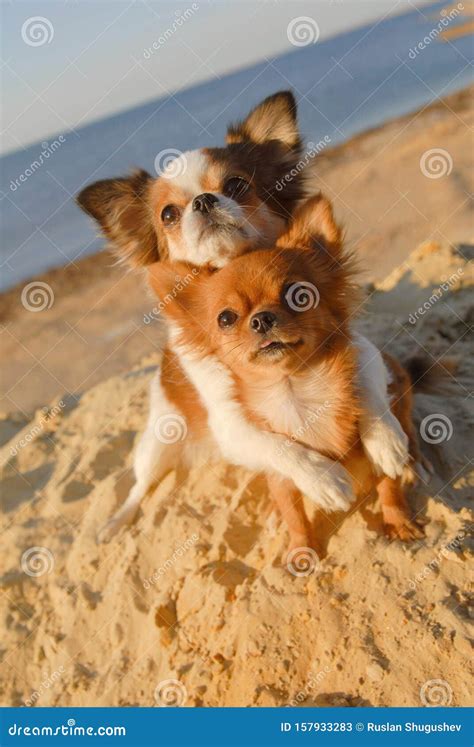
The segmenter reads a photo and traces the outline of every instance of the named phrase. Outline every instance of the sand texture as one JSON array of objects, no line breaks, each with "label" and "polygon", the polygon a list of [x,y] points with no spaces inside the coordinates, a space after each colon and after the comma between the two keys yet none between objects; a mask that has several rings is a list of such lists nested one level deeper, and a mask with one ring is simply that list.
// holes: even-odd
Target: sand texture
[{"label": "sand texture", "polygon": [[[426,522],[426,539],[407,545],[384,539],[378,503],[370,498],[348,515],[313,513],[321,557],[307,575],[296,575],[285,566],[286,530],[268,515],[269,503],[262,477],[221,463],[193,469],[189,475],[173,473],[144,501],[137,522],[107,545],[96,545],[96,531],[124,499],[131,484],[132,447],[145,423],[149,382],[160,356],[156,353],[129,372],[100,382],[77,397],[60,397],[30,419],[23,415],[5,416],[2,422],[3,495],[5,500],[2,539],[1,619],[3,664],[0,687],[2,705],[153,705],[167,697],[189,706],[322,705],[418,706],[440,695],[455,706],[468,705],[469,619],[472,614],[467,578],[470,547],[468,505],[474,482],[468,468],[474,438],[470,430],[469,376],[473,369],[469,326],[473,279],[467,243],[455,250],[446,243],[427,242],[414,251],[404,264],[377,285],[361,325],[382,348],[403,356],[422,346],[430,356],[445,353],[459,360],[451,391],[442,397],[417,397],[417,421],[437,417],[438,430],[423,431],[438,445],[421,441],[424,453],[434,463],[435,477],[409,494],[413,511]],[[427,302],[429,308],[413,316]]]}]

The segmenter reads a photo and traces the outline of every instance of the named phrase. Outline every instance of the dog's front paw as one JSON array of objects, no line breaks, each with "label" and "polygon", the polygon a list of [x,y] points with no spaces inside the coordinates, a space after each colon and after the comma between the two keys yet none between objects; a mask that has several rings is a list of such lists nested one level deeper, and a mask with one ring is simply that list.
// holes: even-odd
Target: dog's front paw
[{"label": "dog's front paw", "polygon": [[307,459],[308,472],[306,482],[306,488],[302,491],[310,500],[328,511],[347,511],[355,499],[351,478],[347,470],[338,463],[309,452]]},{"label": "dog's front paw", "polygon": [[384,474],[393,479],[402,475],[409,459],[408,438],[395,417],[390,415],[390,418],[374,420],[365,429],[361,434],[362,443],[365,451],[377,472]]}]

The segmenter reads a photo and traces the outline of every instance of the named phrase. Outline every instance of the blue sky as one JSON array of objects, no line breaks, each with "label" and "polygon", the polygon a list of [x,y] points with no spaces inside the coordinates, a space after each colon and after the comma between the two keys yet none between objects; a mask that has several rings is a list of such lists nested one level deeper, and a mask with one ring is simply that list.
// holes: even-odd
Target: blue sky
[{"label": "blue sky", "polygon": [[[5,152],[18,149],[56,133],[79,127],[89,122],[202,81],[214,78],[293,48],[288,36],[288,25],[296,18],[304,17],[321,40],[351,28],[427,4],[428,0],[311,0],[220,0],[202,0],[179,2],[148,0],[44,0],[32,2],[2,2],[2,60],[3,112],[1,150]],[[36,45],[27,42],[39,38],[28,36],[31,19],[39,16],[43,43]]]}]

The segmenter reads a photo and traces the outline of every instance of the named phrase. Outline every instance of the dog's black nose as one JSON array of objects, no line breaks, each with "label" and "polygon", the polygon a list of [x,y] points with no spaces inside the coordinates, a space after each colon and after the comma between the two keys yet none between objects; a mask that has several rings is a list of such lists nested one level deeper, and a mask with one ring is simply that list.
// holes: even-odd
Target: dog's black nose
[{"label": "dog's black nose", "polygon": [[257,312],[251,319],[250,322],[251,329],[258,333],[263,334],[269,330],[275,325],[277,321],[277,317],[273,312],[267,311]]},{"label": "dog's black nose", "polygon": [[217,201],[218,203],[218,197],[211,193],[204,193],[194,198],[192,205],[193,211],[198,211],[202,213],[208,213],[212,208]]}]

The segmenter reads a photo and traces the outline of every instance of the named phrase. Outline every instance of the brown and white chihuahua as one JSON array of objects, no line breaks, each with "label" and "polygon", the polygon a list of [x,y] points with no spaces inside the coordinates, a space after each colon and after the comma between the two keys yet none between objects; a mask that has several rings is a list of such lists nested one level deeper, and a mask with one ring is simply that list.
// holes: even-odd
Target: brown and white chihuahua
[{"label": "brown and white chihuahua", "polygon": [[[287,230],[295,210],[308,191],[308,173],[312,172],[302,157],[303,147],[297,124],[295,100],[291,92],[283,91],[270,96],[253,109],[244,120],[228,127],[226,147],[205,148],[180,154],[157,178],[141,170],[130,176],[100,181],[86,187],[78,196],[79,205],[97,221],[120,261],[134,268],[162,261],[183,260],[198,265],[222,267],[233,258],[256,249],[275,245],[277,238]],[[245,419],[243,410],[229,394],[231,386],[225,365],[214,359],[194,365],[188,361],[187,376],[197,389],[208,415],[208,421],[223,455],[228,461],[261,471],[278,470],[282,477],[291,478],[316,503],[332,508],[347,508],[353,498],[349,475],[340,465],[306,448],[288,450],[282,454],[282,446],[276,434],[251,428]],[[379,471],[394,477],[402,472],[408,456],[406,437],[390,410],[387,393],[388,374],[380,353],[367,339],[360,335],[356,339],[362,408],[360,423],[364,448]],[[108,539],[123,525],[131,521],[148,490],[161,478],[168,468],[170,449],[156,437],[156,423],[173,413],[181,413],[180,403],[167,394],[166,378],[173,375],[175,356],[169,347],[164,351],[161,369],[151,383],[150,412],[146,429],[137,446],[134,461],[136,482],[124,504],[100,534],[101,539]]]},{"label": "brown and white chihuahua", "polygon": [[[329,203],[319,197],[308,201],[296,213],[290,231],[279,239],[274,250],[256,251],[231,261],[221,270],[204,266],[179,293],[173,294],[177,276],[188,274],[191,265],[180,263],[156,263],[149,271],[151,285],[160,298],[167,298],[166,314],[171,322],[174,349],[180,350],[180,360],[216,358],[232,372],[234,398],[254,427],[286,438],[286,449],[306,447],[342,464],[350,475],[354,494],[360,499],[376,488],[380,498],[385,526],[390,535],[406,541],[423,535],[419,526],[411,520],[400,477],[393,478],[378,474],[364,451],[360,434],[361,403],[358,382],[358,351],[351,326],[360,303],[359,293],[354,277],[354,259],[343,247],[340,228],[335,224]],[[290,534],[290,548],[310,547],[314,544],[300,492],[294,483],[273,471],[268,476],[270,491],[287,523]],[[411,415],[412,403],[412,384],[408,374],[398,362],[386,355],[385,361],[391,375],[390,391],[392,412],[398,418],[411,444],[412,456],[418,460],[419,456]],[[179,402],[190,433],[201,438],[207,427],[206,414],[197,397],[186,397],[175,376],[173,386],[167,387],[167,395]],[[190,388],[182,379],[181,387]]]}]

